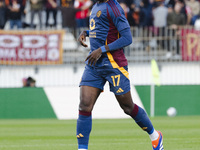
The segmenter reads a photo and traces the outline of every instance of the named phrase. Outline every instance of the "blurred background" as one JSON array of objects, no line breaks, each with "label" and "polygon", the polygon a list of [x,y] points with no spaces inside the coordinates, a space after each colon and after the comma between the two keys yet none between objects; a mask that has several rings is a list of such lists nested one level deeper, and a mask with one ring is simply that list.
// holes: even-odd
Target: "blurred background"
[{"label": "blurred background", "polygon": [[[89,24],[89,17],[92,6],[96,3],[95,0],[0,0],[0,97],[0,118],[46,118],[73,119],[77,117],[78,112],[79,90],[78,86],[85,66],[84,61],[88,54],[90,47],[86,48],[81,47],[76,39],[82,30],[88,30]],[[133,96],[138,103],[143,106],[150,116],[152,105],[151,101],[152,93],[152,85],[154,85],[152,78],[151,60],[156,60],[159,72],[158,75],[160,85],[154,87],[153,98],[154,116],[166,116],[168,108],[173,107],[176,109],[176,115],[200,115],[200,111],[198,107],[200,106],[200,1],[196,0],[118,0],[123,9],[131,27],[133,43],[124,49],[127,58],[129,63],[129,71]],[[116,101],[111,99],[115,99],[106,85],[106,89],[95,108],[96,114],[95,118],[125,118]],[[105,109],[105,113],[97,114],[101,109]],[[105,106],[105,100],[110,102]],[[85,42],[89,45],[89,39]]]}]

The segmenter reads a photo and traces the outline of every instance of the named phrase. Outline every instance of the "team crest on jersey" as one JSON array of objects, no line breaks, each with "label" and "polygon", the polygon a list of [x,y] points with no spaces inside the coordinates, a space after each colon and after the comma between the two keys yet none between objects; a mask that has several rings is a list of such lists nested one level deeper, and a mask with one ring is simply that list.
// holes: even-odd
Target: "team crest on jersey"
[{"label": "team crest on jersey", "polygon": [[98,17],[100,17],[102,13],[101,10],[99,10],[96,15]]},{"label": "team crest on jersey", "polygon": [[92,19],[90,19],[90,30],[96,29],[95,28],[95,21],[92,17]]}]

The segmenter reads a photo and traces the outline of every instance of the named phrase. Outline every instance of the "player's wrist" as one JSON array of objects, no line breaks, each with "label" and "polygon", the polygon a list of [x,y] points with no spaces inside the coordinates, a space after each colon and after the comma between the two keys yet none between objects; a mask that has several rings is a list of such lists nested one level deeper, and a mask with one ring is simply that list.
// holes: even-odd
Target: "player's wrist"
[{"label": "player's wrist", "polygon": [[88,35],[89,37],[89,30],[87,30],[85,32],[87,37]]},{"label": "player's wrist", "polygon": [[100,47],[102,52],[103,53],[107,52],[106,48],[104,47],[106,46],[102,46]]},{"label": "player's wrist", "polygon": [[87,31],[82,31],[81,35],[87,37],[88,35],[87,36]]}]

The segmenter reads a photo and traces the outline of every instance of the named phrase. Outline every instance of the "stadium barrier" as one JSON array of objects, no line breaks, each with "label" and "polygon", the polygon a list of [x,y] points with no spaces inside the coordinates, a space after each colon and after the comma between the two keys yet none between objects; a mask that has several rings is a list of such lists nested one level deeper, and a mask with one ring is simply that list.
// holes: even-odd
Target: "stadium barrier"
[{"label": "stadium barrier", "polygon": [[[31,76],[37,80],[36,85],[40,87],[53,86],[67,86],[78,85],[84,68],[84,61],[88,54],[89,48],[84,48],[78,44],[76,40],[80,32],[85,29],[81,28],[76,30],[65,29],[65,31],[61,30],[33,31],[0,31],[0,88],[8,87],[22,87],[22,78]],[[125,53],[129,63],[129,69],[131,81],[131,84],[138,85],[151,85],[151,79],[150,62],[153,58],[157,61],[161,74],[161,85],[192,84],[200,84],[200,68],[199,64],[200,52],[200,44],[199,31],[194,29],[193,27],[186,26],[184,27],[180,27],[176,30],[168,27],[164,28],[157,28],[153,27],[145,28],[130,28],[133,36],[133,43],[129,46],[125,48]],[[88,38],[86,43],[89,44]]]},{"label": "stadium barrier", "polygon": [[[17,65],[25,65],[29,64],[33,65],[60,64],[78,64],[83,63],[85,56],[87,56],[90,47],[84,48],[78,44],[76,40],[81,31],[85,30],[85,28],[79,28],[74,31],[70,29],[60,30],[28,31],[14,31],[0,30],[0,64]],[[160,62],[172,62],[195,61],[200,61],[200,39],[199,37],[200,31],[196,30],[192,27],[188,26],[184,26],[174,29],[169,27],[161,28],[152,27],[140,28],[133,27],[131,28],[133,43],[125,48],[125,53],[129,62],[149,62],[153,58]],[[87,40],[87,44],[89,45],[89,41]]]},{"label": "stadium barrier", "polygon": [[[14,88],[0,89],[0,119],[5,119],[46,118],[71,119],[77,119],[78,114],[79,92],[79,87],[48,87],[46,88]],[[199,104],[200,106],[199,96],[200,98],[200,85],[191,85],[179,86],[173,85],[175,86],[166,86],[156,87],[155,100],[155,116],[167,116],[166,112],[169,107],[175,107],[177,111],[177,116],[194,115],[200,115]],[[119,106],[113,94],[112,95],[107,88],[100,96],[95,107],[93,111],[93,118],[131,118],[125,114]],[[150,113],[150,86],[135,86],[136,91],[137,90],[139,97],[135,97],[136,93],[132,85],[133,100],[139,105],[145,108],[148,114]],[[106,102],[107,105],[105,105],[105,100]]]},{"label": "stadium barrier", "polygon": [[[199,37],[200,31],[195,29],[191,26],[183,26],[175,29],[168,27],[163,28],[149,27],[140,28],[136,27],[131,27],[132,37],[132,44],[125,48],[125,53],[127,58],[129,62],[138,63],[149,62],[153,59],[155,59],[159,62],[178,62],[191,61],[195,62],[200,60],[200,39]],[[78,64],[83,62],[83,57],[87,56],[90,47],[84,48],[78,44],[72,49],[66,45],[64,49],[64,58],[63,56],[64,63],[76,63]],[[77,29],[75,33],[73,31],[69,32],[74,34],[74,37],[78,37],[79,33],[85,29]],[[85,42],[89,45],[89,41]]]}]

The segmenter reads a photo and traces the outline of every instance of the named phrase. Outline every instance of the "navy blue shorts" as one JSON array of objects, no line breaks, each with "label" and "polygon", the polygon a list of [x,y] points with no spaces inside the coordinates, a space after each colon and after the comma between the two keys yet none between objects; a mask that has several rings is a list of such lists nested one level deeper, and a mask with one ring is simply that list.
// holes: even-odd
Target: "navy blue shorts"
[{"label": "navy blue shorts", "polygon": [[127,66],[123,67],[116,68],[106,67],[99,67],[97,68],[86,65],[85,68],[80,84],[80,86],[89,86],[98,88],[102,90],[103,91],[104,86],[107,80],[109,82],[110,90],[111,91],[116,95],[121,95],[126,93],[130,91],[130,82],[129,78],[128,67]]}]

